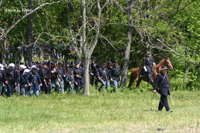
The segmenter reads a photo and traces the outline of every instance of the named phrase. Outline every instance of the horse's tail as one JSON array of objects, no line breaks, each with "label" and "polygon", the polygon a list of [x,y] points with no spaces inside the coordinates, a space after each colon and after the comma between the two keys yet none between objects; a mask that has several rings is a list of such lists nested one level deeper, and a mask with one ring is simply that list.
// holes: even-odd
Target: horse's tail
[{"label": "horse's tail", "polygon": [[134,82],[134,72],[133,74],[134,69],[131,73],[130,80],[128,87],[129,89],[131,87],[133,82]]}]

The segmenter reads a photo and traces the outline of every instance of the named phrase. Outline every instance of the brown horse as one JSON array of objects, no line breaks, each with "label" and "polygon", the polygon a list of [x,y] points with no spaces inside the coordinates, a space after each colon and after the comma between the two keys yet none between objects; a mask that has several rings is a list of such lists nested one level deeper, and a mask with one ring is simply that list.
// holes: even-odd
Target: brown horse
[{"label": "brown horse", "polygon": [[[134,81],[135,79],[137,83],[136,86],[137,87],[139,87],[141,81],[143,80],[147,82],[148,82],[148,80],[146,76],[141,76],[139,72],[142,70],[140,69],[144,69],[142,67],[138,67],[138,68],[133,69],[131,74],[129,86],[128,84],[129,89]],[[153,67],[153,71],[154,71],[152,75],[152,79],[155,80],[156,76],[160,71],[159,69],[163,66],[167,66],[169,70],[173,70],[173,66],[172,65],[169,57],[167,57],[167,58],[160,61],[157,65]],[[152,87],[154,83],[151,83]]]}]

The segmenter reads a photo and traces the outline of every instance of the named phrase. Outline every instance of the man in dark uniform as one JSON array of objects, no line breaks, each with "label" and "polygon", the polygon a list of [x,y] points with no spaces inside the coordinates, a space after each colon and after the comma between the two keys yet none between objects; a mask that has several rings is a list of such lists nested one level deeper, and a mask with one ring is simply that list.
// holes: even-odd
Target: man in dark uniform
[{"label": "man in dark uniform", "polygon": [[65,76],[64,73],[64,67],[63,69],[62,64],[63,63],[59,62],[58,65],[54,70],[55,75],[56,75],[55,90],[58,90],[60,92],[64,92],[64,82],[63,77]]},{"label": "man in dark uniform", "polygon": [[2,64],[0,64],[0,97],[3,89],[3,84],[5,83],[6,79],[5,72],[4,74],[4,69]]},{"label": "man in dark uniform", "polygon": [[[91,85],[93,85],[94,79],[95,81],[95,86],[97,90],[98,87],[98,77],[99,73],[98,70],[99,66],[96,62],[96,58],[94,57],[92,62],[91,65]],[[95,79],[96,78],[96,81]]]},{"label": "man in dark uniform", "polygon": [[7,70],[6,68],[6,74],[5,74],[7,77],[6,85],[7,91],[7,96],[10,97],[14,90],[14,87],[17,86],[18,82],[17,79],[18,81],[17,77],[18,77],[14,69],[15,65],[12,63],[10,64],[9,65]]},{"label": "man in dark uniform", "polygon": [[102,84],[99,88],[99,93],[104,85],[103,91],[104,90],[105,90],[106,87],[107,91],[109,86],[110,80],[110,76],[107,69],[106,68],[106,63],[102,63],[102,67],[98,69],[99,73],[99,77],[98,77],[101,82],[102,82]]},{"label": "man in dark uniform", "polygon": [[153,65],[155,65],[155,64],[152,57],[150,56],[150,52],[148,51],[147,50],[146,57],[144,57],[143,62],[143,67],[148,79],[149,84],[150,83],[153,83],[154,82],[152,78],[153,69],[152,71]]},{"label": "man in dark uniform", "polygon": [[158,109],[160,112],[163,108],[164,105],[166,109],[166,111],[170,111],[170,109],[168,103],[168,101],[167,97],[169,93],[170,95],[170,83],[169,78],[167,73],[167,69],[169,69],[165,66],[164,66],[159,70],[161,71],[156,77],[154,84],[154,88],[153,92],[156,93],[156,90],[158,90],[158,92],[161,96],[159,105]]},{"label": "man in dark uniform", "polygon": [[31,71],[29,69],[25,69],[23,73],[21,74],[20,75],[20,87],[22,94],[22,96],[26,96],[26,92],[28,91],[28,84],[26,78],[28,75],[28,73]]},{"label": "man in dark uniform", "polygon": [[31,68],[31,71],[26,78],[27,82],[30,87],[30,92],[29,93],[30,97],[35,91],[35,96],[38,97],[39,95],[39,85],[42,86],[42,83],[39,75],[37,71],[38,71],[38,70],[37,66],[33,65]]},{"label": "man in dark uniform", "polygon": [[113,66],[110,72],[111,78],[112,83],[113,81],[114,87],[114,92],[117,92],[118,90],[119,84],[121,80],[121,72],[119,64],[118,66],[118,61],[116,60],[113,61]]},{"label": "man in dark uniform", "polygon": [[84,73],[82,69],[81,70],[80,65],[78,61],[75,62],[76,66],[73,73],[74,73],[75,79],[75,81],[78,83],[75,85],[76,93],[80,93],[80,92],[83,88],[84,84],[84,80],[83,79]]},{"label": "man in dark uniform", "polygon": [[[42,75],[43,76],[42,72],[42,68],[41,63],[42,62],[38,61],[36,63],[38,69],[38,73],[41,79]],[[41,91],[41,87],[39,85],[39,91]]]},{"label": "man in dark uniform", "polygon": [[75,78],[73,72],[73,68],[69,68],[69,74],[68,72],[65,79],[66,83],[66,88],[65,92],[66,90],[69,94],[71,91],[71,94],[73,94],[74,88],[74,84],[78,85],[75,80]]},{"label": "man in dark uniform", "polygon": [[43,90],[44,90],[46,94],[50,94],[49,83],[49,75],[50,71],[49,67],[48,67],[46,62],[44,62],[43,65],[42,74],[41,79],[43,82]]}]

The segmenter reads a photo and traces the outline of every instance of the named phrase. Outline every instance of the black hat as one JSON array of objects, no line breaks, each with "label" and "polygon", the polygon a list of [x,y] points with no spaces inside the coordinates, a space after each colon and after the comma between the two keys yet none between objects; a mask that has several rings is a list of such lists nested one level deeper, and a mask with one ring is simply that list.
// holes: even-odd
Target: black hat
[{"label": "black hat", "polygon": [[109,62],[108,65],[112,65],[112,62]]},{"label": "black hat", "polygon": [[38,64],[40,64],[40,61],[35,62]]},{"label": "black hat", "polygon": [[114,59],[113,63],[117,63],[119,61],[115,60]]},{"label": "black hat", "polygon": [[107,63],[103,63],[101,64],[105,66],[106,64]]},{"label": "black hat", "polygon": [[76,64],[79,64],[79,62],[77,61],[73,62]]},{"label": "black hat", "polygon": [[31,61],[31,63],[36,63],[33,61]]},{"label": "black hat", "polygon": [[73,70],[73,68],[69,67],[69,71]]},{"label": "black hat", "polygon": [[44,62],[43,65],[48,65],[48,63],[46,62]]},{"label": "black hat", "polygon": [[82,63],[83,62],[86,60],[82,59]]},{"label": "black hat", "polygon": [[61,64],[64,65],[62,64],[64,63],[60,62],[57,64]]},{"label": "black hat", "polygon": [[58,62],[56,61],[53,62],[54,64]]},{"label": "black hat", "polygon": [[51,65],[54,65],[54,62],[50,62]]}]

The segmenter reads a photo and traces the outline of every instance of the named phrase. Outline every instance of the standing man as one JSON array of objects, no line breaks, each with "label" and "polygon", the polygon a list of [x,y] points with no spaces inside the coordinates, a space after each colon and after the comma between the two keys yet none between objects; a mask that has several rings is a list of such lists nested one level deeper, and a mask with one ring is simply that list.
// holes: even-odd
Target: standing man
[{"label": "standing man", "polygon": [[69,94],[71,91],[71,94],[73,94],[74,88],[74,84],[78,85],[75,80],[73,72],[73,68],[69,68],[69,74],[68,72],[65,79],[66,83],[66,90]]},{"label": "standing man", "polygon": [[170,96],[170,83],[169,78],[167,73],[167,69],[169,69],[165,66],[164,65],[161,69],[160,67],[160,71],[161,71],[156,77],[154,84],[153,88],[154,87],[153,93],[154,92],[155,94],[157,89],[159,91],[157,92],[161,95],[160,100],[160,102],[158,108],[158,109],[160,112],[163,108],[164,105],[166,109],[166,111],[170,111],[169,104],[168,106],[168,101],[167,97],[169,93]]},{"label": "standing man", "polygon": [[80,65],[78,61],[75,62],[76,66],[74,70],[75,81],[78,83],[75,85],[76,93],[80,93],[80,92],[83,88],[84,84],[83,75],[83,71],[80,67]]},{"label": "standing man", "polygon": [[5,74],[7,77],[7,81],[5,82],[6,84],[7,91],[7,95],[9,98],[12,94],[14,90],[14,87],[17,86],[17,81],[18,83],[17,78],[17,76],[15,70],[14,71],[15,66],[14,63],[10,63],[12,64],[9,64],[8,68],[6,70]]},{"label": "standing man", "polygon": [[113,66],[110,72],[111,76],[111,81],[113,82],[114,86],[114,92],[118,92],[119,82],[120,84],[121,78],[121,72],[119,64],[118,66],[118,61],[116,60],[113,61]]},{"label": "standing man", "polygon": [[55,74],[57,75],[56,78],[57,76],[56,85],[57,90],[58,88],[59,93],[60,91],[64,93],[64,82],[63,77],[67,76],[63,74],[65,74],[65,71],[63,67],[62,68],[63,63],[61,62],[59,62],[58,65],[55,70]]},{"label": "standing man", "polygon": [[[92,62],[91,65],[91,85],[93,85],[94,80],[95,82],[95,87],[97,90],[98,86],[98,77],[99,73],[98,70],[99,66],[96,62],[96,58],[94,57]],[[96,77],[96,81],[95,79]]]},{"label": "standing man", "polygon": [[3,89],[3,84],[5,83],[6,79],[5,72],[4,74],[4,69],[2,64],[0,64],[0,97]]},{"label": "standing man", "polygon": [[49,83],[49,75],[50,71],[49,67],[48,67],[46,62],[44,62],[42,72],[42,78],[41,78],[43,82],[43,90],[44,90],[46,94],[50,94]]},{"label": "standing man", "polygon": [[26,96],[26,91],[28,91],[28,84],[26,78],[28,75],[28,73],[31,71],[29,69],[25,69],[23,73],[24,74],[20,74],[20,87],[22,94],[22,96]]},{"label": "standing man", "polygon": [[152,57],[151,58],[150,53],[148,50],[146,53],[146,57],[144,57],[143,62],[143,67],[145,72],[147,76],[147,78],[149,83],[153,83],[154,82],[152,78],[153,69],[152,71],[153,65],[155,65],[155,64]]},{"label": "standing man", "polygon": [[33,65],[31,68],[31,71],[26,78],[27,82],[30,87],[30,91],[29,93],[30,97],[33,93],[34,92],[35,92],[35,96],[38,97],[39,95],[39,85],[42,86],[42,83],[39,75],[37,71],[38,71],[38,70],[37,66]]},{"label": "standing man", "polygon": [[98,78],[102,83],[102,84],[99,88],[99,93],[104,85],[103,91],[104,90],[105,90],[106,87],[107,91],[110,84],[110,76],[107,69],[106,68],[106,63],[102,63],[102,67],[98,69],[99,73],[99,77]]}]

